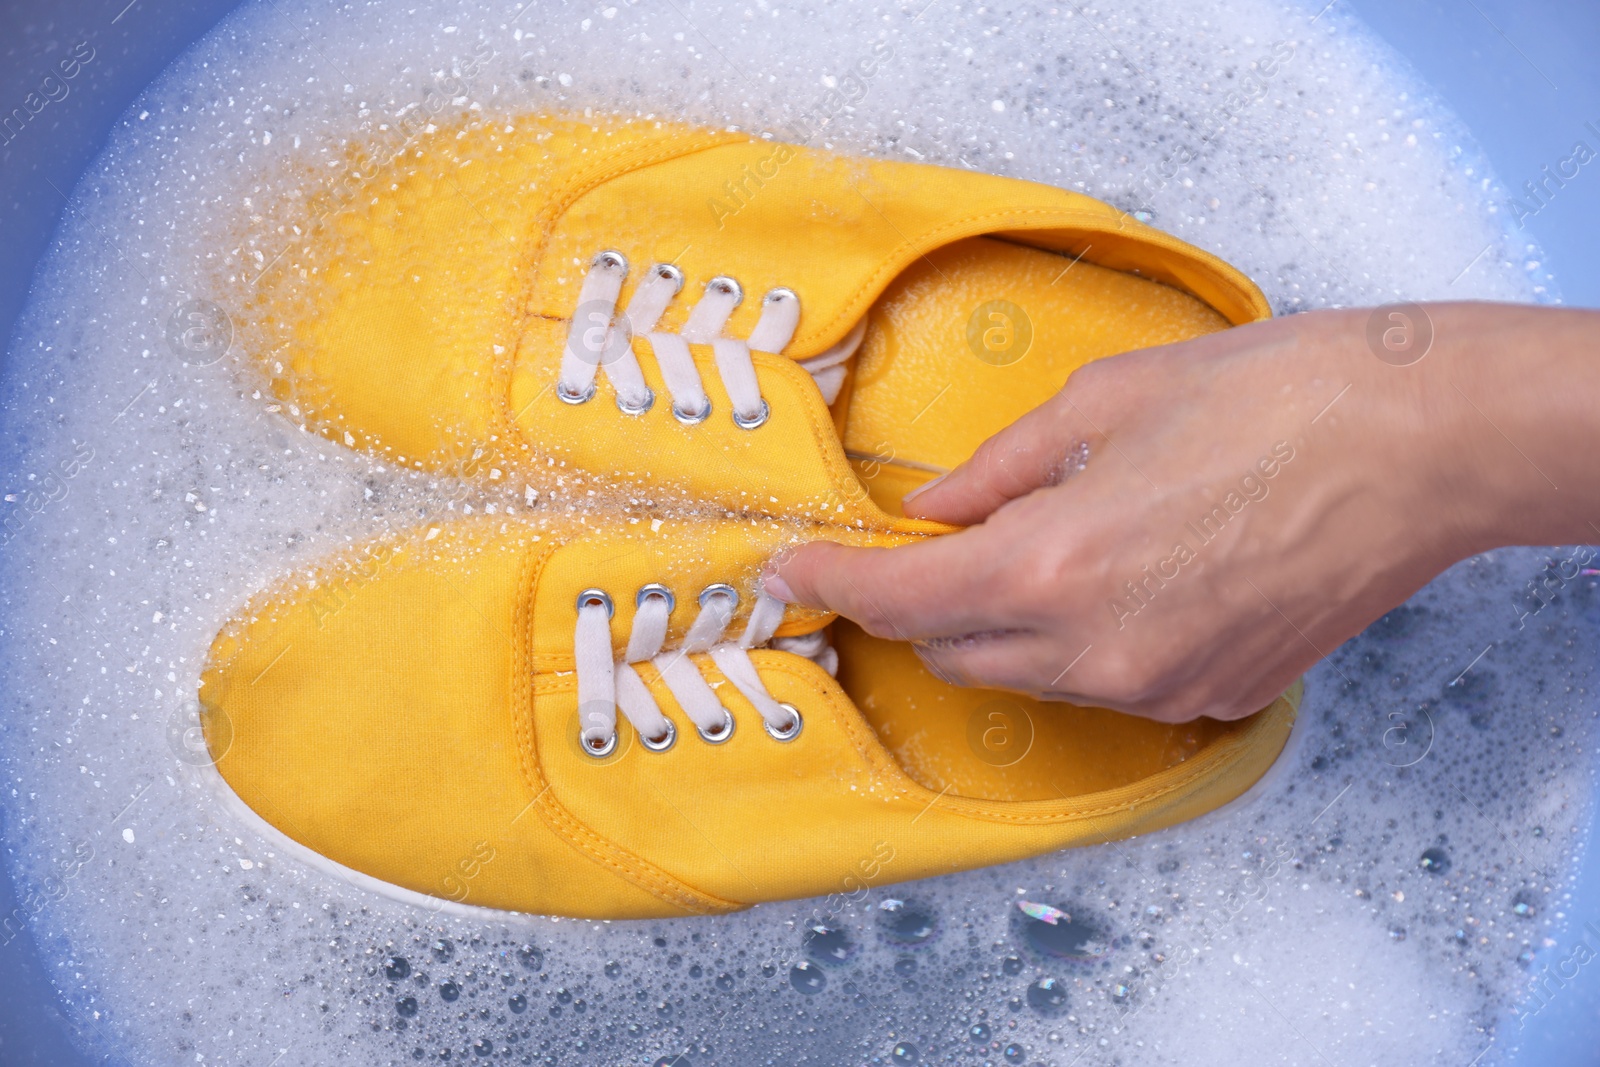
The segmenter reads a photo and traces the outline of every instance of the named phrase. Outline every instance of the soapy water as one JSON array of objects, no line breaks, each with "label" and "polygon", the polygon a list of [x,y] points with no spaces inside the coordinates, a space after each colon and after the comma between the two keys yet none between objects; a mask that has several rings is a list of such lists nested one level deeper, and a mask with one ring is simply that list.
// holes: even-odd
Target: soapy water
[{"label": "soapy water", "polygon": [[[6,367],[3,641],[7,715],[0,722],[8,857],[23,897],[0,937],[25,929],[38,941],[81,1041],[117,1062],[280,1065],[433,1061],[562,1064],[1122,1063],[1491,1063],[1516,1044],[1514,1013],[1539,1010],[1529,986],[1561,927],[1593,790],[1598,595],[1582,550],[1500,550],[1461,564],[1315,668],[1290,749],[1247,797],[1197,821],[1144,837],[898,886],[890,842],[834,895],[698,920],[598,923],[491,913],[396,899],[320,865],[240,811],[195,745],[194,689],[210,638],[249,594],[369,536],[493,507],[534,525],[597,506],[647,513],[684,502],[629,500],[558,467],[536,483],[488,486],[386,466],[308,433],[237,371],[251,286],[285,246],[296,198],[350,196],[316,171],[361,143],[398,147],[418,118],[494,120],[537,109],[620,111],[744,128],[848,151],[1026,176],[1094,194],[1233,261],[1259,281],[1278,312],[1406,299],[1551,299],[1537,250],[1511,238],[1494,208],[1499,188],[1452,119],[1340,10],[1267,1],[901,6],[688,3],[315,5],[280,0],[233,15],[146,94],[79,189]],[[493,854],[462,858],[464,884]]]}]

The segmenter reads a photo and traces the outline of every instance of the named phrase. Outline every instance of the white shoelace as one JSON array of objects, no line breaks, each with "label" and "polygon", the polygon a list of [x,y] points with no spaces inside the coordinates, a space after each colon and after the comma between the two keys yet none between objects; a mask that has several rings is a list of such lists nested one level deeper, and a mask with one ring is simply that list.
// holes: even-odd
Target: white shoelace
[{"label": "white shoelace", "polygon": [[617,742],[616,715],[619,708],[638,733],[642,744],[651,751],[665,751],[676,741],[676,727],[662,712],[632,664],[650,661],[703,740],[718,745],[732,736],[735,720],[702,675],[692,655],[706,652],[728,681],[760,712],[766,732],[779,741],[793,740],[803,727],[797,708],[771,697],[749,656],[750,650],[767,644],[812,659],[831,674],[837,671],[837,656],[822,632],[777,640],[772,636],[784,616],[785,603],[760,592],[742,635],[734,643],[721,640],[737,609],[738,594],[730,585],[710,585],[699,594],[700,611],[679,646],[663,652],[674,595],[664,586],[651,583],[638,591],[633,625],[622,660],[613,661],[611,628],[612,600],[602,589],[589,589],[579,594],[574,642],[582,749],[600,759],[612,753]]},{"label": "white shoelace", "polygon": [[[711,345],[721,381],[732,402],[734,423],[744,429],[754,429],[765,423],[771,412],[761,394],[751,352],[779,353],[789,343],[799,322],[800,300],[792,290],[780,287],[766,293],[758,322],[747,339],[721,336],[726,323],[744,297],[739,282],[725,276],[712,277],[679,334],[655,330],[658,320],[683,287],[683,273],[671,264],[655,264],[619,315],[616,304],[629,269],[626,257],[610,249],[595,255],[582,283],[568,333],[557,388],[558,397],[569,404],[582,404],[595,396],[597,372],[602,368],[614,388],[618,409],[629,415],[642,415],[653,406],[655,395],[646,383],[632,348],[632,338],[643,335],[650,345],[671,398],[673,415],[687,426],[703,422],[711,413],[711,403],[688,345]],[[834,402],[843,384],[846,362],[859,346],[865,331],[865,319],[836,346],[798,364],[812,375],[827,405]]]}]

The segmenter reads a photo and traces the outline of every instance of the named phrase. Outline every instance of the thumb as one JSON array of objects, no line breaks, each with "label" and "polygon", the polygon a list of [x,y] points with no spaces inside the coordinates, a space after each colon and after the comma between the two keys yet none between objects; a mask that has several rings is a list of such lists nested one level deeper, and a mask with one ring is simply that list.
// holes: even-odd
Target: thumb
[{"label": "thumb", "polygon": [[1045,486],[1059,484],[1086,464],[1092,443],[1102,439],[1093,426],[1063,391],[985,441],[970,458],[948,473],[913,490],[903,498],[903,511],[908,517],[928,519],[968,527],[982,521],[1003,504]]}]

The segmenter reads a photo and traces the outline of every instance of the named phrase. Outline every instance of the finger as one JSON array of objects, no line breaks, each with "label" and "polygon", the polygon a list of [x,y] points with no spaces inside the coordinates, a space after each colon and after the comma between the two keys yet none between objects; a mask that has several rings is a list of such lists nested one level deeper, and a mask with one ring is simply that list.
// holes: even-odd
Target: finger
[{"label": "finger", "polygon": [[916,653],[926,669],[942,681],[955,686],[996,689],[1034,695],[1040,688],[1039,679],[1044,672],[1040,666],[1035,634],[1026,630],[991,630],[917,641],[913,644]]},{"label": "finger", "polygon": [[1004,504],[1044,486],[1058,484],[1082,467],[1101,438],[1095,428],[1062,392],[984,442],[971,457],[949,473],[906,494],[902,503],[906,515],[965,526],[979,523]]},{"label": "finger", "polygon": [[1215,718],[1237,718],[1260,709],[1276,693],[1255,701],[1261,682],[1252,670],[1248,679],[1233,671],[1224,679],[1202,670],[1182,669],[1175,673],[1146,642],[1128,643],[1128,635],[1057,626],[1044,630],[1022,629],[971,633],[914,642],[916,652],[930,673],[949,684],[1011,691],[1038,699],[1113,710],[1166,722],[1182,722],[1205,715]]},{"label": "finger", "polygon": [[1158,637],[1154,642],[1119,647],[1115,636],[1098,641],[1046,689],[1036,692],[1038,699],[1101,707],[1166,723],[1183,723],[1203,717],[1226,721],[1248,717],[1268,705],[1310,665],[1272,640],[1268,634],[1244,632],[1232,635],[1227,641],[1239,654],[1219,673],[1214,662],[1185,660],[1183,665],[1159,664],[1153,658],[1171,643]]},{"label": "finger", "polygon": [[926,667],[940,679],[961,686],[1001,689],[1044,699],[1061,699],[1051,693],[1073,676],[1073,669],[1092,647],[1091,643],[1056,633],[1044,633],[1026,628],[984,631],[916,642],[916,651]]},{"label": "finger", "polygon": [[997,627],[996,618],[1004,612],[993,576],[993,556],[971,532],[947,535],[894,548],[853,548],[826,541],[811,542],[778,555],[764,574],[764,588],[778,599],[833,611],[852,619],[874,636],[907,641]]}]

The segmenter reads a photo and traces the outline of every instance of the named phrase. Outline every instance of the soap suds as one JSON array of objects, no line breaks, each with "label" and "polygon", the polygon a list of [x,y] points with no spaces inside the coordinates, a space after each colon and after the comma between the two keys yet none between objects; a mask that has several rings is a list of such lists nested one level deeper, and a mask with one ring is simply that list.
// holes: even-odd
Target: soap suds
[{"label": "soap suds", "polygon": [[290,855],[235,814],[192,745],[193,693],[209,641],[250,594],[367,538],[494,507],[534,522],[620,503],[642,519],[680,502],[638,499],[555,466],[527,482],[474,486],[363,457],[310,433],[221,359],[252,274],[269,269],[295,198],[335,189],[285,161],[348,159],[354,145],[401,146],[408,116],[506,122],[531,109],[630,113],[758,131],[856,153],[977,168],[1087,191],[1230,260],[1257,279],[1279,313],[1407,298],[1549,299],[1538,251],[1508,234],[1495,181],[1454,120],[1341,11],[1266,0],[1142,0],[1114,5],[916,3],[884,13],[859,4],[545,4],[486,11],[449,3],[324,5],[281,0],[234,14],[145,94],[78,189],[5,371],[0,642],[9,712],[0,722],[7,851],[32,929],[83,1042],[128,1064],[521,1063],[949,1063],[1465,1063],[1516,1041],[1507,1024],[1563,915],[1593,792],[1597,599],[1593,576],[1546,582],[1548,552],[1506,549],[1461,564],[1313,671],[1294,746],[1266,782],[1229,808],[1163,833],[942,879],[698,920],[622,924],[436,914],[360,889]]}]

